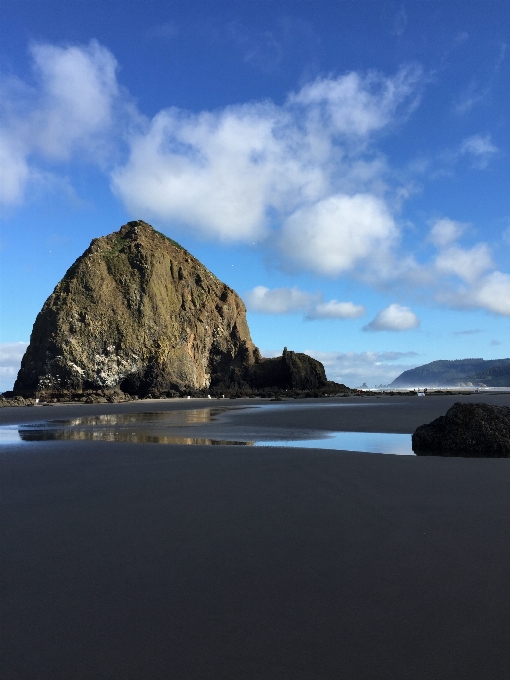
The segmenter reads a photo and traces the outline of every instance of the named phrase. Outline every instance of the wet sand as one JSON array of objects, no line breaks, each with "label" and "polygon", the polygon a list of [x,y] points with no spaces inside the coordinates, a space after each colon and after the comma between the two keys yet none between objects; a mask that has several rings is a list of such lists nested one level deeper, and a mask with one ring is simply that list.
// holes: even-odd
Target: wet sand
[{"label": "wet sand", "polygon": [[[405,457],[319,450],[56,441],[1,447],[2,595],[3,678],[7,680],[132,679],[313,680],[466,679],[509,680],[510,671],[510,460]],[[187,428],[196,432],[223,432],[235,440],[240,432],[287,433],[342,429],[405,433],[445,412],[456,399],[510,404],[509,395],[467,397],[402,397],[345,399],[346,407],[334,408],[331,400],[312,400],[267,410],[247,409],[225,414],[217,421]],[[192,408],[220,405],[193,400],[111,405],[2,409],[0,424],[134,410]],[[253,405],[256,400],[235,400],[225,406]]]}]

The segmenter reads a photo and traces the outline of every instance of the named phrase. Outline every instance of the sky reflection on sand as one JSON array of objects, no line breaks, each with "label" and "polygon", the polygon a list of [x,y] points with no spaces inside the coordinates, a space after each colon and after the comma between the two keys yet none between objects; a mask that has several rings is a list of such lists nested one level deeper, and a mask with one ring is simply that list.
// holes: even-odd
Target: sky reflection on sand
[{"label": "sky reflection on sand", "polygon": [[235,439],[191,437],[173,434],[169,432],[172,428],[213,422],[219,414],[232,409],[228,407],[183,410],[181,411],[110,414],[80,417],[68,420],[56,420],[26,425],[0,427],[0,443],[11,444],[46,441],[106,441],[132,443],[175,444],[198,445],[229,445],[314,448],[344,450],[399,455],[413,455],[410,434],[348,432],[331,432],[315,433],[307,438],[291,438],[270,440],[264,439],[253,439],[246,441]]}]

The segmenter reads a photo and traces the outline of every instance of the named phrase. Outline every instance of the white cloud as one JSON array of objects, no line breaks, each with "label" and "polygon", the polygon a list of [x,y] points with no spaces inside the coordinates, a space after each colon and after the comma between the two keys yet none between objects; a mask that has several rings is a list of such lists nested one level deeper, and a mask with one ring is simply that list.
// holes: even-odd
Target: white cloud
[{"label": "white cloud", "polygon": [[381,173],[387,170],[376,154],[365,149],[368,136],[392,122],[400,107],[416,96],[422,73],[416,68],[401,69],[392,79],[376,73],[363,77],[356,73],[318,80],[290,96],[284,105],[278,106],[270,102],[251,103],[193,115],[174,108],[161,111],[146,126],[130,136],[130,156],[127,163],[118,167],[112,175],[112,187],[132,213],[154,216],[159,220],[177,222],[208,236],[231,241],[245,241],[263,238],[269,232],[270,216],[284,219],[303,206],[312,207],[330,198],[334,200],[342,187],[350,194],[380,184]]},{"label": "white cloud", "polygon": [[[435,277],[445,289],[437,296],[448,304],[477,306],[506,315],[506,304],[489,296],[505,287],[506,274],[495,272],[488,245],[481,243],[467,250],[455,244],[466,225],[445,219],[436,222],[429,237],[439,250],[435,262],[419,266],[410,255],[396,253],[401,233],[390,210],[398,210],[399,189],[386,186],[389,170],[386,158],[373,147],[373,137],[408,115],[418,101],[423,78],[419,67],[405,67],[390,77],[377,73],[353,73],[317,79],[291,94],[282,105],[261,101],[193,114],[176,108],[163,109],[151,119],[142,117],[118,82],[115,56],[94,40],[85,46],[34,45],[31,50],[34,77],[30,86],[11,76],[0,81],[0,172],[0,202],[21,204],[29,184],[36,181],[41,189],[66,185],[51,180],[47,162],[58,172],[75,156],[98,164],[110,176],[112,188],[133,214],[176,225],[214,239],[251,242],[270,237],[283,262],[327,276],[354,275],[377,285],[396,279],[431,288]],[[305,312],[309,318],[354,318],[362,313],[361,305],[314,297],[296,290],[291,294],[272,291],[260,296],[253,304]],[[478,134],[465,139],[455,153],[483,163],[499,151],[488,135]],[[459,277],[469,287],[452,292],[451,276]],[[123,144],[129,154],[121,161]],[[162,32],[173,33],[170,24]]]},{"label": "white cloud", "polygon": [[285,256],[308,269],[318,273],[335,276],[350,270],[360,262],[374,259],[376,266],[387,258],[391,247],[398,237],[398,230],[383,200],[369,194],[357,194],[353,196],[337,194],[309,206],[298,209],[284,222],[279,242],[280,249]]},{"label": "white cloud", "polygon": [[[33,88],[13,78],[2,81],[3,163],[12,170],[3,185],[3,202],[20,203],[29,180],[48,177],[44,161],[51,160],[54,167],[67,163],[78,150],[81,158],[98,163],[110,175],[111,187],[132,214],[182,227],[205,236],[231,242],[262,240],[284,223],[283,237],[275,236],[284,260],[288,258],[311,270],[336,276],[371,260],[376,267],[389,269],[390,251],[400,236],[384,197],[388,191],[384,178],[388,171],[386,159],[370,145],[371,136],[403,118],[417,103],[423,79],[419,66],[403,67],[394,75],[352,73],[318,79],[290,95],[282,105],[261,101],[194,113],[167,107],[148,120],[139,114],[116,78],[117,62],[111,53],[94,40],[86,46],[35,45],[31,50],[35,77]],[[318,218],[317,233],[309,239],[310,220]],[[122,145],[127,144],[128,159],[120,161]],[[42,188],[52,182],[40,181]]]},{"label": "white cloud", "polygon": [[[428,238],[438,249],[438,253],[428,272],[436,277],[436,301],[454,308],[474,308],[483,309],[492,313],[506,316],[510,316],[510,275],[499,271],[489,271],[496,269],[488,243],[479,242],[469,249],[460,246],[455,243],[469,225],[445,218],[435,222]],[[509,230],[505,230],[502,235],[504,242]],[[452,275],[461,281],[451,280]]]},{"label": "white cloud", "polygon": [[10,205],[20,204],[23,200],[24,188],[30,176],[30,171],[23,150],[5,131],[0,131],[0,203]]},{"label": "white cloud", "polygon": [[403,331],[419,327],[420,322],[412,310],[408,307],[393,303],[386,308],[380,311],[370,323],[363,327],[364,331]]},{"label": "white cloud", "polygon": [[335,299],[324,303],[321,291],[314,294],[302,291],[295,287],[291,288],[285,287],[274,289],[270,289],[264,286],[258,286],[244,295],[244,299],[249,311],[268,314],[286,314],[298,312],[307,312],[306,318],[310,320],[321,319],[338,319],[357,318],[366,312],[365,307],[349,302],[339,302]]},{"label": "white cloud", "polygon": [[414,368],[416,364],[408,364],[396,363],[403,359],[418,357],[416,352],[352,352],[323,352],[306,349],[306,353],[323,363],[325,368],[328,379],[345,384],[350,387],[357,387],[365,382],[371,387],[380,384],[386,385],[390,383],[405,370]]},{"label": "white cloud", "polygon": [[152,120],[147,131],[132,137],[130,158],[126,165],[114,171],[111,185],[133,213],[153,216],[162,221],[175,220],[207,236],[232,241],[248,241],[264,237],[267,231],[269,209],[281,211],[301,200],[315,200],[326,188],[327,183],[320,161],[314,158],[316,152],[308,148],[307,140],[297,137],[287,114],[270,103],[260,103],[228,108],[218,113],[187,115],[175,110],[162,111]]},{"label": "white cloud", "polygon": [[353,71],[339,78],[319,78],[314,82],[305,86],[297,93],[289,96],[289,103],[303,105],[309,108],[310,116],[320,120],[320,124],[334,134],[365,136],[386,126],[392,121],[398,109],[404,104],[415,106],[417,88],[422,78],[421,68],[415,66],[401,68],[393,78],[386,78],[375,72],[370,73],[364,77]]},{"label": "white cloud", "polygon": [[482,169],[487,166],[491,157],[500,150],[493,144],[490,135],[484,135],[476,134],[464,140],[461,144],[458,152],[463,155],[468,155],[472,157],[474,166]]},{"label": "white cloud", "polygon": [[112,54],[94,40],[86,47],[71,47],[63,48],[50,45],[35,45],[32,49],[32,53],[40,80],[41,89],[38,107],[33,111],[28,121],[37,147],[48,157],[63,160],[67,159],[75,146],[88,147],[93,143],[96,135],[109,127],[113,122],[113,102],[118,94],[116,75],[117,64]]},{"label": "white cloud", "polygon": [[464,232],[468,224],[463,223],[446,218],[443,218],[435,221],[429,235],[429,239],[437,248],[442,248],[457,240]]},{"label": "white cloud", "polygon": [[3,171],[0,196],[0,201],[7,204],[21,203],[28,180],[39,175],[34,158],[56,161],[67,161],[78,148],[88,158],[102,161],[109,146],[108,136],[114,124],[114,113],[115,101],[120,95],[115,73],[117,65],[112,53],[93,40],[85,47],[60,47],[44,44],[34,45],[31,50],[36,87],[30,88],[14,78],[4,79],[1,83],[0,97],[2,101],[1,150],[0,160],[2,168],[9,168],[9,173]]},{"label": "white cloud", "polygon": [[472,292],[468,296],[468,300],[475,305],[497,314],[505,316],[510,316],[510,275],[496,271],[480,279]]},{"label": "white cloud", "polygon": [[475,282],[483,272],[494,267],[490,251],[487,245],[483,243],[478,243],[470,249],[464,249],[457,246],[453,246],[446,249],[439,254],[436,259],[436,268],[439,273],[449,275],[453,274],[465,281],[471,282]]},{"label": "white cloud", "polygon": [[336,300],[331,300],[331,301],[319,303],[309,312],[308,317],[310,319],[351,319],[358,318],[366,313],[366,309],[361,305],[356,305],[351,302],[339,302]]},{"label": "white cloud", "polygon": [[283,288],[272,289],[262,286],[257,286],[251,291],[244,295],[244,300],[249,311],[270,314],[286,314],[309,309],[317,300],[319,296],[301,291],[295,287],[291,288],[281,287]]},{"label": "white cloud", "polygon": [[21,361],[28,345],[28,342],[15,342],[11,343],[4,343],[0,344],[0,392],[12,389],[15,380],[20,367]]},{"label": "white cloud", "polygon": [[469,308],[474,309],[479,308],[501,316],[510,316],[510,275],[499,271],[495,271],[469,283],[471,285],[455,290],[443,290],[438,295],[438,301],[451,307],[464,309]]}]

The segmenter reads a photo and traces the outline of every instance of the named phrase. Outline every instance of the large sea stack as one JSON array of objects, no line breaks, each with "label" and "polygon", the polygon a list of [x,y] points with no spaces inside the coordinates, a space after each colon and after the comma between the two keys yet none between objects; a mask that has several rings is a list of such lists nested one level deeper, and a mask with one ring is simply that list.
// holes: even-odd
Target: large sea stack
[{"label": "large sea stack", "polygon": [[238,389],[270,387],[316,389],[327,384],[322,364],[305,355],[288,352],[278,360],[262,359],[250,336],[244,304],[235,291],[220,281],[186,250],[142,221],[133,221],[108,236],[95,239],[64,276],[37,316],[14,388],[14,393],[22,396],[63,397],[91,391],[115,389],[131,395],[159,396],[233,387]]}]

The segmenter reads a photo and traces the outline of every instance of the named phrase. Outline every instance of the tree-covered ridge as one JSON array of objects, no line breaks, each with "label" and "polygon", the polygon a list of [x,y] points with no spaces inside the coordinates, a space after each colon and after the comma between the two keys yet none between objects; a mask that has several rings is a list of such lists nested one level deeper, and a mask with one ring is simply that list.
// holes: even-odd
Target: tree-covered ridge
[{"label": "tree-covered ridge", "polygon": [[475,386],[481,383],[493,387],[510,385],[510,358],[493,360],[485,360],[481,358],[470,358],[458,360],[439,360],[405,371],[392,382],[391,387],[424,386],[453,386],[460,382],[465,383],[472,382]]}]

